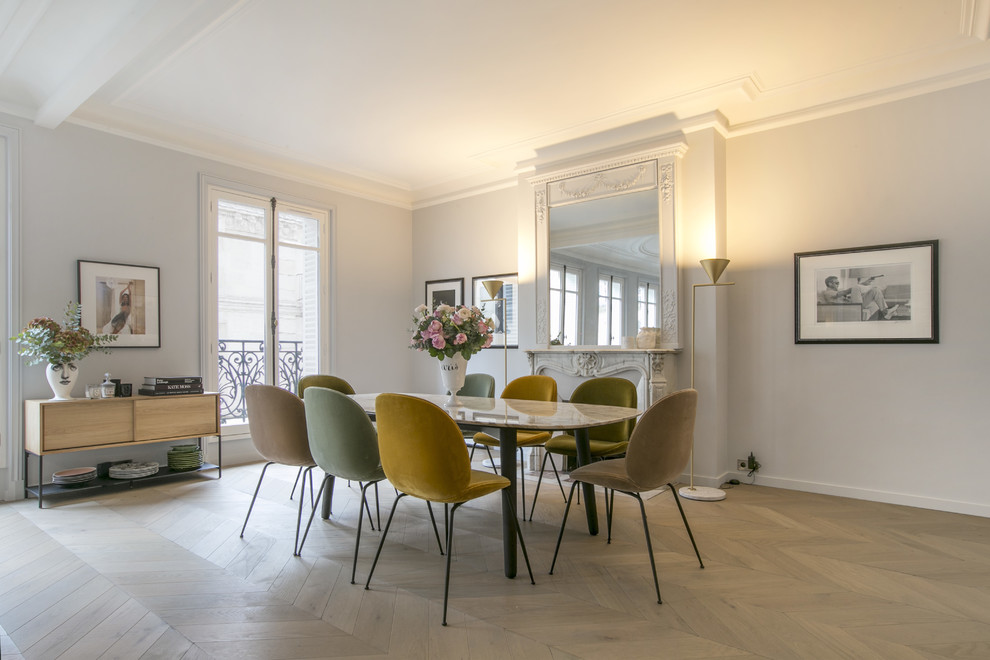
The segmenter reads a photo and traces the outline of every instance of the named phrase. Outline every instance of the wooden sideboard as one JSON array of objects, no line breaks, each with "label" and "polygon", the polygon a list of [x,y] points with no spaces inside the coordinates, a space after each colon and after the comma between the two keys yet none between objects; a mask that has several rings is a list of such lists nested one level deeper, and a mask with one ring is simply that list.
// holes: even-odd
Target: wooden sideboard
[{"label": "wooden sideboard", "polygon": [[[131,486],[137,481],[158,480],[208,469],[216,469],[219,479],[222,461],[218,442],[218,461],[216,465],[205,463],[196,470],[172,471],[163,464],[156,475],[135,480],[122,480],[99,477],[83,486],[61,486],[44,483],[44,457],[48,455],[111,448],[124,450],[139,445],[193,439],[197,439],[202,450],[204,437],[220,436],[219,394],[214,393],[188,395],[150,396],[104,399],[26,400],[24,404],[25,444],[25,497],[36,495],[42,508],[44,493],[52,495],[117,486]],[[35,455],[38,461],[37,486],[28,486],[29,455]]]}]

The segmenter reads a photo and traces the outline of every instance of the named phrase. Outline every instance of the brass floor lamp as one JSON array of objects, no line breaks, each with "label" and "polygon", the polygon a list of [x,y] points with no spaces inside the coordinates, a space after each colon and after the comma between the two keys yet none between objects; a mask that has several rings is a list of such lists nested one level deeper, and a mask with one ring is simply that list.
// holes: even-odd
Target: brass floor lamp
[{"label": "brass floor lamp", "polygon": [[[485,280],[482,283],[489,296],[490,299],[482,302],[503,302],[503,317],[501,321],[503,338],[503,352],[504,356],[503,367],[503,390],[507,384],[507,351],[508,341],[507,330],[505,320],[507,309],[505,311],[506,297],[496,298],[497,293],[504,287],[504,282],[500,280]],[[482,463],[489,467],[496,469],[500,468],[500,462],[486,460]],[[488,465],[491,461],[492,465]]]},{"label": "brass floor lamp", "polygon": [[[734,282],[719,283],[718,280],[729,263],[729,259],[719,259],[713,258],[700,260],[701,265],[710,279],[710,283],[694,284],[692,292],[692,331],[691,354],[691,379],[690,384],[691,388],[695,388],[695,330],[696,322],[695,313],[697,288],[702,287],[732,286]],[[680,496],[687,499],[703,501],[718,501],[726,498],[726,493],[722,489],[694,485],[694,448],[692,444],[690,475],[690,485],[679,489]]]}]

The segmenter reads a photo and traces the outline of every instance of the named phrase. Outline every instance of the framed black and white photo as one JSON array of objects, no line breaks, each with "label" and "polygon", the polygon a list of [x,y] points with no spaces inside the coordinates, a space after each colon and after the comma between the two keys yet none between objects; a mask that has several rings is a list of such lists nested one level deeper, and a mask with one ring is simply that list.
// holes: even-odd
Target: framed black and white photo
[{"label": "framed black and white photo", "polygon": [[81,325],[95,334],[111,334],[119,336],[112,348],[139,347],[160,347],[160,299],[159,268],[155,267],[79,260],[78,265],[78,291],[81,310]]},{"label": "framed black and white photo", "polygon": [[440,280],[427,281],[425,285],[425,303],[431,311],[441,304],[445,304],[453,306],[462,305],[464,296],[464,278]]},{"label": "framed black and white photo", "polygon": [[[490,317],[494,322],[492,347],[499,347],[518,348],[518,273],[513,273],[506,274],[476,277],[472,278],[473,305],[481,309],[485,317]],[[489,294],[483,283],[491,280],[499,280],[503,282],[502,286],[494,296],[494,300]]]},{"label": "framed black and white photo", "polygon": [[798,253],[794,255],[795,283],[795,343],[938,343],[938,240]]}]

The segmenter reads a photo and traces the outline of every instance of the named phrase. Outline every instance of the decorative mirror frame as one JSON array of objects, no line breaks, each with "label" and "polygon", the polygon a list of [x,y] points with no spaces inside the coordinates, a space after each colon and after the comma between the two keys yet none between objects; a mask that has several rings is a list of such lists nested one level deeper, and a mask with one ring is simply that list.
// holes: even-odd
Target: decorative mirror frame
[{"label": "decorative mirror frame", "polygon": [[[688,151],[685,142],[678,143],[583,165],[535,175],[527,180],[533,186],[536,227],[536,345],[550,347],[549,325],[550,208],[571,201],[565,197],[579,195],[588,200],[633,191],[641,179],[630,176],[630,172],[655,172],[659,207],[660,259],[660,322],[661,334],[658,349],[680,349],[678,311],[678,272],[676,237],[677,182],[680,158]],[[573,185],[571,193],[561,193],[569,180]],[[572,350],[579,347],[564,347]]]}]

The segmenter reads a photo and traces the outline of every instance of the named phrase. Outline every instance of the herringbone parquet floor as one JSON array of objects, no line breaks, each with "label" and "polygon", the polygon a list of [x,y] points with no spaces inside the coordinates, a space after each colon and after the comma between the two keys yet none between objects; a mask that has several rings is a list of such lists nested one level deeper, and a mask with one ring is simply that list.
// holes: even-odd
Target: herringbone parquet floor
[{"label": "herringbone parquet floor", "polygon": [[[684,502],[707,568],[700,571],[669,492],[647,502],[664,603],[656,604],[637,505],[619,495],[612,543],[585,533],[581,511],[572,512],[555,575],[547,575],[563,505],[559,490],[544,488],[534,522],[523,523],[538,583],[503,578],[497,496],[464,507],[458,514],[448,628],[440,625],[443,566],[422,502],[403,500],[369,591],[362,587],[380,534],[365,527],[356,586],[349,581],[357,514],[357,487],[338,482],[331,521],[316,522],[301,558],[292,556],[296,506],[288,497],[296,471],[271,467],[243,540],[239,532],[261,465],[226,468],[221,481],[199,478],[83,499],[62,499],[39,511],[35,501],[0,504],[0,653],[5,660],[20,658],[410,658],[544,658],[889,658],[893,659],[990,658],[990,519],[751,486],[734,487],[722,503]],[[383,486],[383,517],[392,501],[392,489]]]}]

